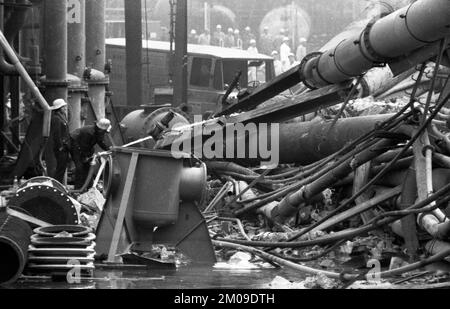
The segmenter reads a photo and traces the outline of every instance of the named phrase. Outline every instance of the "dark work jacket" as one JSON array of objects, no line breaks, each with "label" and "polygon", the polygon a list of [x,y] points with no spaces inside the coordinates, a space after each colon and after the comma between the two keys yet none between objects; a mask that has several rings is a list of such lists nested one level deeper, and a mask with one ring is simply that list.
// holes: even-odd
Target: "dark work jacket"
[{"label": "dark work jacket", "polygon": [[91,157],[94,153],[94,148],[97,143],[105,151],[109,150],[109,147],[105,144],[104,139],[106,132],[98,129],[95,124],[78,129],[74,131],[70,134],[71,138],[71,144],[72,152],[77,152],[83,158],[87,158]]},{"label": "dark work jacket", "polygon": [[53,141],[53,148],[54,152],[65,151],[69,151],[70,137],[68,123],[67,119],[64,115],[59,112],[57,112],[52,115],[51,124],[51,137]]}]

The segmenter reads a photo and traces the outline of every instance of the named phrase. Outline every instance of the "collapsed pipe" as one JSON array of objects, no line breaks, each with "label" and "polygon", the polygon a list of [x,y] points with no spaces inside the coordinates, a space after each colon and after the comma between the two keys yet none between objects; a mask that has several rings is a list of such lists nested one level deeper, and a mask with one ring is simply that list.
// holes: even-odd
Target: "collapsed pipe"
[{"label": "collapsed pipe", "polygon": [[450,35],[448,19],[450,15],[450,8],[448,0],[418,0],[410,5],[400,9],[380,19],[374,23],[370,23],[361,33],[352,36],[338,44],[335,49],[330,49],[319,56],[313,57],[302,66],[301,71],[305,79],[305,83],[314,87],[321,87],[346,81],[367,71],[378,63],[388,62],[392,59],[400,56]]},{"label": "collapsed pipe", "polygon": [[242,110],[247,110],[255,107],[282,92],[301,82],[312,88],[320,88],[332,84],[337,84],[362,75],[370,69],[397,58],[450,35],[448,20],[450,13],[450,7],[447,0],[418,0],[408,6],[402,8],[374,22],[370,22],[363,31],[350,33],[348,37],[340,42],[336,47],[323,52],[315,52],[306,56],[301,64],[278,76],[273,80],[258,88],[251,94],[238,103],[215,116],[227,115]]},{"label": "collapsed pipe", "polygon": [[3,210],[0,210],[0,284],[10,284],[16,281],[22,273],[27,262],[28,256],[28,247],[30,243],[30,238],[32,234],[32,230],[26,222],[7,214],[4,208]]}]

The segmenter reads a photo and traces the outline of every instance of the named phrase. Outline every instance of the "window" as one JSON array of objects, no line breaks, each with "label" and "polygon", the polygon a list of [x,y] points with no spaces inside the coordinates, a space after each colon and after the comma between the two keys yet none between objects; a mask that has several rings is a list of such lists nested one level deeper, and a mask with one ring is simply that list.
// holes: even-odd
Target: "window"
[{"label": "window", "polygon": [[212,59],[204,58],[194,58],[192,63],[191,74],[190,84],[193,86],[205,87],[209,87],[210,83],[212,64]]}]

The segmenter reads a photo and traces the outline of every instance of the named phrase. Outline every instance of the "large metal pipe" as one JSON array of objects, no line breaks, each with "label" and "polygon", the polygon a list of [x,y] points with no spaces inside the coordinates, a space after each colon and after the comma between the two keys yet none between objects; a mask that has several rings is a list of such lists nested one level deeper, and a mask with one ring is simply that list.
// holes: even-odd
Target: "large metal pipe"
[{"label": "large metal pipe", "polygon": [[68,73],[70,74],[69,79],[69,97],[68,101],[69,105],[69,113],[70,117],[69,122],[69,128],[71,132],[81,127],[81,117],[82,111],[81,104],[82,98],[88,91],[87,85],[84,84],[82,80],[86,65],[86,23],[85,12],[86,4],[85,0],[79,0],[79,1],[72,3],[69,8],[68,25]]},{"label": "large metal pipe", "polygon": [[50,102],[52,102],[56,99],[60,98],[67,101],[68,92],[67,91],[68,84],[66,79],[67,75],[67,2],[58,0],[47,0],[43,2],[44,8],[44,26],[45,38],[44,36],[45,71],[46,77],[43,83],[46,87],[45,94],[46,99]]},{"label": "large metal pipe", "polygon": [[386,148],[394,145],[398,143],[398,141],[386,139],[381,140],[373,146],[365,150],[353,158],[351,158],[342,163],[332,171],[309,184],[303,187],[298,191],[285,197],[281,202],[270,211],[270,218],[275,221],[281,223],[285,222],[295,214],[302,203],[307,201],[327,188],[331,186],[350,173],[356,168],[371,160],[384,152]]},{"label": "large metal pipe", "polygon": [[127,88],[127,105],[132,106],[139,106],[148,102],[143,102],[142,91],[142,83],[140,82],[142,78],[142,23],[142,8],[141,1],[125,1],[125,20],[126,42],[126,66]]},{"label": "large metal pipe", "polygon": [[447,0],[418,0],[408,6],[398,10],[374,23],[370,23],[362,32],[352,36],[341,42],[333,49],[328,50],[319,56],[313,57],[302,66],[301,71],[306,83],[314,87],[322,87],[326,85],[346,81],[367,71],[378,63],[383,63],[450,35],[449,21],[450,13],[450,6]]},{"label": "large metal pipe", "polygon": [[[86,82],[88,83],[88,93],[92,109],[92,113],[87,112],[87,122],[91,123],[101,118],[105,118],[105,107],[106,87],[109,83],[109,78],[103,73],[104,71],[106,61],[105,30],[105,0],[86,0],[86,64],[90,69],[88,74],[85,73]],[[130,1],[133,2],[140,2],[138,1]]]},{"label": "large metal pipe", "polygon": [[6,213],[5,209],[0,209],[0,284],[5,285],[15,282],[21,275],[27,262],[28,256],[28,247],[30,243],[30,238],[32,234],[31,229],[27,223],[21,220],[11,216]]},{"label": "large metal pipe", "polygon": [[177,107],[183,104],[187,104],[188,94],[188,62],[187,51],[188,39],[187,35],[188,31],[188,23],[187,19],[188,11],[187,0],[177,0],[176,11],[175,43],[175,64],[174,87],[174,93],[173,106]]}]

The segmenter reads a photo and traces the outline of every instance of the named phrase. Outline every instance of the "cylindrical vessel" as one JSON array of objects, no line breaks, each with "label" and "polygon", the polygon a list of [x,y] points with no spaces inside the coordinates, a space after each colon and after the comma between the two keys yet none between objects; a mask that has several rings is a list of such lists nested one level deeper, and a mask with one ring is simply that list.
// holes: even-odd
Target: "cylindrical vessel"
[{"label": "cylindrical vessel", "polygon": [[32,234],[32,230],[27,223],[17,218],[11,216],[4,212],[0,212],[0,284],[9,284],[15,282],[21,275],[27,262],[28,256],[28,247],[30,243],[30,238]]}]

